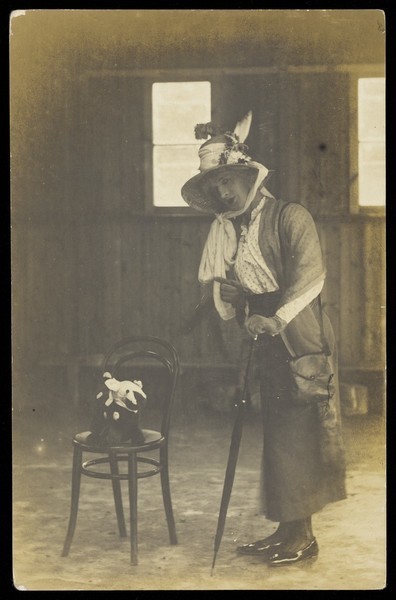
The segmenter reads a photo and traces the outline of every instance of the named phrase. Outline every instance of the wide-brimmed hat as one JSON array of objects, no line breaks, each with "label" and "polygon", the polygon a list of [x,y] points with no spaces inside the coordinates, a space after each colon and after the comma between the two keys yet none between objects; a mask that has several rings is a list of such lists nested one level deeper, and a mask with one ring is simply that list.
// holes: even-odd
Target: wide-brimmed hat
[{"label": "wide-brimmed hat", "polygon": [[181,189],[182,198],[192,207],[206,213],[219,213],[225,210],[219,199],[206,183],[211,176],[216,173],[220,175],[222,170],[227,171],[232,170],[238,172],[255,170],[256,174],[262,165],[258,165],[247,153],[248,147],[243,143],[249,131],[252,116],[250,111],[236,126],[233,132],[227,132],[220,134],[212,123],[198,124],[195,128],[195,135],[197,139],[206,139],[210,134],[211,138],[201,145],[198,151],[198,155],[200,160],[199,173],[187,181]]}]

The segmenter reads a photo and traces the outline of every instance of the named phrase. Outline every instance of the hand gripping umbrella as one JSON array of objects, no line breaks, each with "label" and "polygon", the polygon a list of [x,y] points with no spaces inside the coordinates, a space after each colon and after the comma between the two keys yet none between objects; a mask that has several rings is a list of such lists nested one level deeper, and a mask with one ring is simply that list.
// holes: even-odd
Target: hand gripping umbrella
[{"label": "hand gripping umbrella", "polygon": [[225,522],[233,484],[238,456],[247,397],[248,389],[248,380],[251,362],[256,336],[250,343],[245,373],[244,383],[242,395],[239,401],[237,414],[232,431],[229,454],[226,470],[218,520],[217,528],[214,545],[214,553],[211,574],[212,575],[225,526]]}]

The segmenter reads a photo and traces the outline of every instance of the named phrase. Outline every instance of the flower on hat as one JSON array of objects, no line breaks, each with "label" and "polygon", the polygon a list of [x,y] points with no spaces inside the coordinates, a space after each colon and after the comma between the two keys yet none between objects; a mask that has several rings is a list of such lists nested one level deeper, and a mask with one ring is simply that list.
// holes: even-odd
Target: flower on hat
[{"label": "flower on hat", "polygon": [[239,138],[237,134],[229,132],[225,134],[227,141],[225,148],[219,157],[219,165],[240,164],[247,164],[251,159],[247,154],[248,146],[244,144],[239,142]]},{"label": "flower on hat", "polygon": [[250,159],[243,151],[233,148],[229,149],[225,149],[221,154],[219,158],[219,165],[242,164],[247,164]]}]

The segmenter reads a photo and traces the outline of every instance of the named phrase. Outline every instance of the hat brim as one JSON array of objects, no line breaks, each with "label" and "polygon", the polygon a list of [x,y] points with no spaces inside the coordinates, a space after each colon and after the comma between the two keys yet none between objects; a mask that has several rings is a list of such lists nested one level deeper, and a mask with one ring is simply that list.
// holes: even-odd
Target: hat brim
[{"label": "hat brim", "polygon": [[247,164],[234,164],[220,165],[207,169],[203,172],[197,174],[187,181],[183,186],[181,190],[181,194],[186,203],[193,208],[202,212],[212,214],[218,214],[226,211],[224,206],[214,194],[204,193],[203,189],[203,185],[209,176],[215,172],[228,171],[242,171],[253,170],[258,171],[257,167]]}]

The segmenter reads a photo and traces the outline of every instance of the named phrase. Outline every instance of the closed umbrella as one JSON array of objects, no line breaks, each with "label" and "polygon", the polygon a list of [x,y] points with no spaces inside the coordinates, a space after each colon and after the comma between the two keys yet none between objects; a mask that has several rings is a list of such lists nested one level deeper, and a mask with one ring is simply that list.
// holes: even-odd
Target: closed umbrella
[{"label": "closed umbrella", "polygon": [[250,343],[245,373],[242,395],[237,406],[238,409],[233,428],[232,433],[229,453],[224,482],[219,514],[216,534],[214,544],[214,552],[211,575],[213,575],[213,571],[217,555],[220,545],[224,530],[227,512],[234,480],[237,461],[238,457],[241,438],[248,391],[248,380],[251,362],[256,336]]}]

